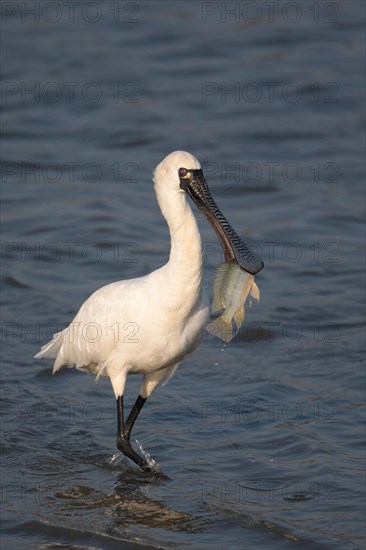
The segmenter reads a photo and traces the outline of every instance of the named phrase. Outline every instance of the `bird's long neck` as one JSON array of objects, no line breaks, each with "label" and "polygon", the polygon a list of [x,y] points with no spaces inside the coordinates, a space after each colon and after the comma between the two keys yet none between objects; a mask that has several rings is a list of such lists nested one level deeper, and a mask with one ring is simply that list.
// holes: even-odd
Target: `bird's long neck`
[{"label": "bird's long neck", "polygon": [[200,301],[201,293],[202,269],[202,245],[198,225],[184,193],[178,193],[175,208],[166,209],[161,205],[163,214],[168,224],[171,237],[171,246],[169,260],[165,267],[167,275],[166,279],[167,287],[161,290],[163,294],[165,293],[170,304],[174,307],[178,307],[185,310],[189,313],[196,303]]}]

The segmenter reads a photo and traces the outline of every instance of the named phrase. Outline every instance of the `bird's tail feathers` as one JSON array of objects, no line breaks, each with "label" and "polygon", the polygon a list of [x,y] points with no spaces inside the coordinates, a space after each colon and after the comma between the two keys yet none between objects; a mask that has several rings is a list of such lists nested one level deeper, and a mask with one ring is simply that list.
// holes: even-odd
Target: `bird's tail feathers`
[{"label": "bird's tail feathers", "polygon": [[61,347],[62,343],[62,332],[58,332],[53,335],[53,339],[43,346],[39,352],[33,357],[37,359],[42,358],[48,358],[46,357],[52,358],[56,357]]},{"label": "bird's tail feathers", "polygon": [[95,384],[98,383],[100,376],[103,376],[104,374],[105,369],[109,366],[113,359],[113,356],[112,356],[101,364],[99,367],[98,372],[95,379]]},{"label": "bird's tail feathers", "polygon": [[165,377],[162,382],[162,385],[168,384],[166,383],[172,378],[176,371],[179,366],[179,363],[169,369]]}]

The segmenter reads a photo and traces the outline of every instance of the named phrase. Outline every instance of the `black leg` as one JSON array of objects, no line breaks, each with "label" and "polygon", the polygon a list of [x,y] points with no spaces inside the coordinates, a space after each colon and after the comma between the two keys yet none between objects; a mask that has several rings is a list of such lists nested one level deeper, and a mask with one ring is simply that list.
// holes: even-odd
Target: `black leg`
[{"label": "black leg", "polygon": [[141,397],[140,394],[137,399],[130,412],[125,424],[125,434],[128,440],[130,440],[130,435],[133,427],[138,415],[146,401],[146,399]]},{"label": "black leg", "polygon": [[[147,462],[139,454],[135,452],[130,443],[129,438],[132,427],[143,404],[137,405],[138,399],[128,418],[127,425],[130,419],[129,429],[127,433],[125,427],[123,409],[123,396],[119,396],[117,399],[117,413],[118,423],[117,446],[120,451],[138,465],[143,471],[151,471],[151,468]],[[135,405],[138,410],[134,411]],[[132,415],[133,410],[134,414]]]}]

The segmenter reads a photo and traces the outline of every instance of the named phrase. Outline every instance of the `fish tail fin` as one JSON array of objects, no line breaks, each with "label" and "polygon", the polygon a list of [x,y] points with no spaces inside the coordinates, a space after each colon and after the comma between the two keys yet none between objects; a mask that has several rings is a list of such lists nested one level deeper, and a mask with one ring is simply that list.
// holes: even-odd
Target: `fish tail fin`
[{"label": "fish tail fin", "polygon": [[237,332],[237,330],[234,330],[233,325],[231,321],[227,321],[223,316],[219,316],[208,324],[206,326],[206,330],[211,334],[217,337],[226,342],[230,342]]},{"label": "fish tail fin", "polygon": [[237,310],[234,315],[234,320],[238,329],[240,328],[244,321],[245,315],[245,310],[244,305],[243,303],[242,307]]},{"label": "fish tail fin", "polygon": [[256,283],[255,284],[254,280],[250,291],[250,296],[258,301],[259,301],[260,297],[260,291]]}]

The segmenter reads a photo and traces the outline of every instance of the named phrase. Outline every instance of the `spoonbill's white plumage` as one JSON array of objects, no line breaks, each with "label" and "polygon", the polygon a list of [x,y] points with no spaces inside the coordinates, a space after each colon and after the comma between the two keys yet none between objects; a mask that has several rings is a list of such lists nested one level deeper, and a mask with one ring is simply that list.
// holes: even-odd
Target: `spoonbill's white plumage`
[{"label": "spoonbill's white plumage", "polygon": [[[130,434],[137,416],[146,400],[160,383],[172,376],[183,358],[192,352],[202,340],[202,331],[209,318],[209,300],[202,288],[202,255],[200,233],[187,198],[188,193],[211,222],[224,248],[226,260],[236,258],[245,270],[255,273],[261,269],[263,264],[248,251],[221,214],[209,193],[198,160],[188,152],[176,151],[167,156],[156,168],[154,174],[155,190],[159,205],[169,227],[171,238],[170,256],[167,264],[146,276],[129,280],[115,282],[99,289],[84,302],[71,324],[47,343],[35,357],[55,357],[53,373],[65,366],[71,366],[110,378],[117,402],[118,412],[118,424],[117,447],[144,470],[150,469],[148,463],[134,451],[130,443]],[[126,421],[123,415],[123,395],[127,374],[142,374],[143,378],[139,396]]]}]

